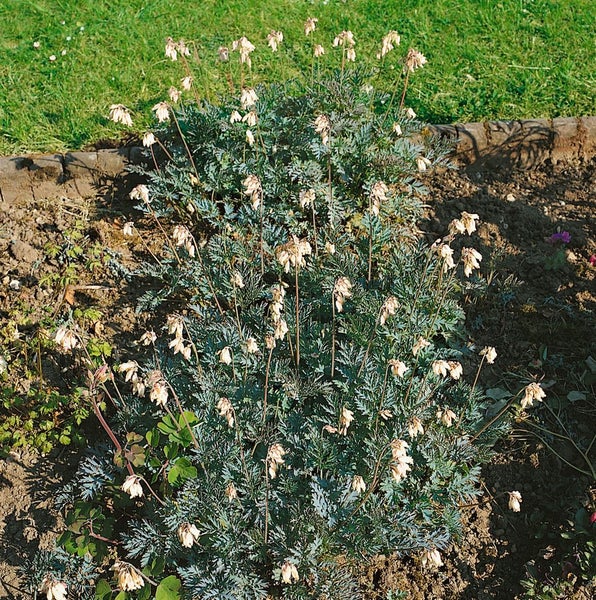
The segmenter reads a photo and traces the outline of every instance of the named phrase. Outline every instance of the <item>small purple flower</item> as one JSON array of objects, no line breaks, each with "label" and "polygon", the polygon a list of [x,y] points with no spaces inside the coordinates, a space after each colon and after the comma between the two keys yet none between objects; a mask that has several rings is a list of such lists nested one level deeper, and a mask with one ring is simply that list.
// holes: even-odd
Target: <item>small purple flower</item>
[{"label": "small purple flower", "polygon": [[549,242],[553,244],[560,243],[564,244],[568,244],[571,240],[571,236],[569,232],[565,231],[562,231],[552,234],[549,239]]}]

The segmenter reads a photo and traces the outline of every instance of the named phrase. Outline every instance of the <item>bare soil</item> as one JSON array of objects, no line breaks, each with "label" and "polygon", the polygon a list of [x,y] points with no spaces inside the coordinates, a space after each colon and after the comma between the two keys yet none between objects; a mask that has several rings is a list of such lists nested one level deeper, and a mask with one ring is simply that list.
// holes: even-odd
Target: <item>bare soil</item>
[{"label": "bare soil", "polygon": [[[462,288],[468,338],[465,343],[477,350],[488,344],[497,347],[498,361],[483,372],[480,386],[516,391],[531,376],[541,381],[574,441],[593,437],[596,412],[590,357],[596,357],[594,322],[596,261],[596,161],[578,164],[546,165],[532,171],[476,170],[472,167],[429,174],[425,183],[429,189],[427,217],[420,227],[431,241],[447,233],[447,224],[464,210],[480,215],[479,235],[464,242],[482,252],[486,286]],[[521,420],[484,470],[482,492],[477,504],[464,508],[463,535],[444,556],[445,565],[436,571],[424,570],[416,559],[382,555],[361,568],[361,583],[369,599],[384,599],[389,588],[405,590],[409,599],[508,599],[525,597],[520,583],[532,568],[540,581],[547,582],[560,572],[569,589],[557,598],[592,599],[596,587],[582,576],[576,558],[560,536],[579,507],[596,512],[596,483],[576,468],[586,471],[586,464],[568,439],[548,437],[538,440],[527,421]],[[66,198],[0,205],[0,347],[22,347],[49,315],[56,318],[70,310],[96,305],[102,316],[87,324],[89,331],[108,340],[115,349],[129,347],[150,316],[134,314],[136,290],[103,267],[89,272],[81,260],[75,284],[40,285],[49,274],[63,271],[64,265],[48,257],[48,245],[62,245],[65,233],[81,224],[86,249],[94,243],[121,253],[120,262],[133,269],[145,252],[140,238],[124,238],[121,225],[134,217],[129,202],[120,190],[110,189],[87,201]],[[0,459],[0,598],[27,598],[19,571],[38,548],[49,548],[63,524],[51,501],[72,472],[77,452],[64,447],[43,457],[22,449]],[[72,369],[65,358],[47,353],[40,357],[45,378],[66,389]],[[508,511],[506,491],[519,490],[524,497],[520,514]],[[36,382],[24,372],[10,382],[23,391]],[[541,406],[533,414],[546,428],[558,426]],[[570,243],[551,243],[552,234],[569,232]],[[20,323],[20,339],[6,340],[13,322]],[[101,433],[90,422],[88,440],[100,439]],[[141,233],[151,231],[153,224],[138,222]],[[9,414],[0,406],[0,415]]]}]

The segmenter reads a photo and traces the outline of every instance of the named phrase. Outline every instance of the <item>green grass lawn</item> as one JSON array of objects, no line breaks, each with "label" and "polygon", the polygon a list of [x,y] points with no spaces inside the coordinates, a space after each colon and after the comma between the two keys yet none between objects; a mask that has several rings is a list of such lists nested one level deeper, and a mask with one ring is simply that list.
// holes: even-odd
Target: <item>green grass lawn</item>
[{"label": "green grass lawn", "polygon": [[[123,129],[106,120],[110,103],[123,103],[133,111],[136,132],[141,132],[152,123],[150,110],[184,74],[181,65],[164,58],[166,36],[196,42],[198,61],[192,60],[198,94],[213,100],[227,87],[226,72],[238,79],[237,55],[232,55],[230,65],[218,64],[217,49],[244,34],[258,47],[253,54],[253,81],[270,81],[291,76],[310,76],[313,37],[305,38],[302,25],[309,15],[320,19],[313,39],[326,48],[325,63],[338,65],[340,52],[330,46],[335,35],[344,29],[352,30],[356,39],[357,64],[375,67],[381,38],[392,28],[401,33],[402,45],[387,57],[379,76],[380,84],[390,89],[400,72],[399,60],[411,45],[427,56],[428,64],[413,76],[406,101],[422,118],[435,123],[476,120],[587,115],[595,113],[596,79],[596,5],[593,0],[394,0],[390,1],[342,0],[315,1],[299,0],[202,0],[196,3],[180,0],[0,0],[0,135],[0,154],[81,148],[100,139],[119,139]],[[282,30],[286,39],[276,55],[265,44],[270,29]]]}]

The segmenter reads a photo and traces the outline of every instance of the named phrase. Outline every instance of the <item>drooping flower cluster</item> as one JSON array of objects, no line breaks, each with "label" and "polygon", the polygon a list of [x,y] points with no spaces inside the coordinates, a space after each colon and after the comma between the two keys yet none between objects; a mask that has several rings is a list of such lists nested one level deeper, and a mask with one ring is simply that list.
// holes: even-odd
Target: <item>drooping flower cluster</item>
[{"label": "drooping flower cluster", "polygon": [[168,390],[168,386],[160,370],[154,370],[148,373],[146,380],[150,391],[149,393],[151,401],[155,402],[156,405],[161,406],[165,406],[167,402],[169,394]]},{"label": "drooping flower cluster", "polygon": [[484,357],[484,361],[485,359],[488,364],[493,364],[497,356],[497,353],[495,348],[490,346],[486,346],[480,351],[480,355]]},{"label": "drooping flower cluster", "polygon": [[432,369],[435,374],[439,376],[446,376],[448,372],[454,380],[459,380],[461,376],[463,371],[462,366],[459,362],[455,361],[446,361],[441,359],[433,361],[432,365]]},{"label": "drooping flower cluster", "polygon": [[236,271],[235,270],[230,278],[230,283],[231,283],[233,287],[240,289],[244,288],[245,286],[243,278],[240,272]]},{"label": "drooping flower cluster", "polygon": [[443,566],[443,564],[440,553],[436,548],[432,548],[424,551],[421,557],[421,563],[423,568],[427,568],[427,566],[432,569],[437,568]]},{"label": "drooping flower cluster", "polygon": [[453,421],[457,418],[455,413],[448,407],[446,407],[438,409],[436,414],[437,420],[447,427],[451,427]]},{"label": "drooping flower cluster", "polygon": [[291,266],[295,269],[307,266],[306,265],[306,261],[304,257],[311,254],[312,250],[310,243],[305,239],[299,239],[296,235],[292,235],[292,239],[276,249],[276,257],[278,261],[282,266],[285,272],[289,273]]},{"label": "drooping flower cluster", "polygon": [[315,131],[321,136],[321,140],[323,145],[329,145],[329,136],[331,129],[331,123],[329,117],[323,114],[321,114],[316,118],[314,123],[315,127]]},{"label": "drooping flower cluster", "polygon": [[117,560],[114,564],[112,568],[114,570],[119,588],[125,592],[138,590],[144,586],[144,579],[140,572],[139,572],[132,564]]},{"label": "drooping flower cluster", "polygon": [[480,261],[482,260],[482,256],[479,252],[472,248],[462,248],[461,254],[464,267],[464,276],[469,277],[474,269],[480,269]]},{"label": "drooping flower cluster", "polygon": [[243,117],[242,118],[242,122],[245,122],[249,127],[253,127],[257,124],[258,120],[258,118],[257,114],[255,110],[251,110]]},{"label": "drooping flower cluster", "polygon": [[308,17],[306,21],[304,27],[304,31],[306,36],[307,36],[315,31],[317,22],[318,22],[318,18],[312,18]]},{"label": "drooping flower cluster", "polygon": [[371,206],[370,210],[373,215],[378,216],[380,212],[380,208],[381,204],[387,200],[387,194],[389,190],[386,184],[382,181],[378,181],[372,186],[370,195],[371,197]]},{"label": "drooping flower cluster", "polygon": [[394,49],[394,47],[399,45],[401,40],[399,34],[394,29],[387,34],[383,37],[381,51],[377,55],[377,59],[381,59],[385,57],[388,53]]},{"label": "drooping flower cluster", "polygon": [[246,352],[249,354],[256,354],[259,352],[259,348],[256,339],[253,337],[248,337],[245,341],[244,345],[245,345]]},{"label": "drooping flower cluster", "polygon": [[363,493],[366,489],[366,485],[364,479],[359,475],[355,475],[352,480],[351,487],[352,490],[358,494]]},{"label": "drooping flower cluster", "polygon": [[283,339],[286,335],[288,331],[288,327],[286,322],[282,315],[284,307],[284,300],[286,293],[282,284],[272,287],[272,301],[269,307],[269,311],[271,316],[274,328],[274,333],[273,340],[278,339]]},{"label": "drooping flower cluster", "polygon": [[436,360],[432,363],[431,367],[435,375],[445,377],[449,370],[449,365],[447,361],[440,359],[441,360]]},{"label": "drooping flower cluster", "polygon": [[287,584],[295,583],[299,580],[299,576],[297,568],[293,563],[287,561],[281,566],[281,571],[282,581]]},{"label": "drooping flower cluster", "polygon": [[143,379],[139,377],[138,372],[139,366],[136,361],[127,361],[120,364],[118,368],[118,371],[125,374],[125,382],[130,382],[131,384],[133,393],[141,397],[145,395],[145,384]]},{"label": "drooping flower cluster", "polygon": [[282,445],[278,443],[274,443],[269,447],[266,459],[267,466],[269,475],[271,479],[276,479],[279,467],[285,462],[283,458],[286,452]]},{"label": "drooping flower cluster", "polygon": [[508,505],[509,509],[515,512],[520,512],[521,508],[522,497],[520,491],[511,491],[507,493],[509,497]]},{"label": "drooping flower cluster", "polygon": [[255,46],[243,35],[240,39],[232,41],[232,51],[238,50],[240,57],[240,63],[245,64],[250,68],[252,63],[251,62],[250,54],[255,50]]},{"label": "drooping flower cluster", "polygon": [[130,192],[129,197],[133,200],[140,200],[145,203],[149,203],[149,191],[148,187],[144,184],[139,184]]},{"label": "drooping flower cluster", "polygon": [[64,326],[60,326],[56,331],[54,337],[55,342],[63,351],[67,352],[73,349],[79,345],[79,341],[77,337],[73,331]]},{"label": "drooping flower cluster", "polygon": [[397,359],[390,359],[388,362],[388,366],[390,367],[392,375],[402,378],[409,369],[405,363]]},{"label": "drooping flower cluster", "polygon": [[336,282],[334,286],[333,293],[335,301],[335,305],[337,312],[342,312],[344,303],[346,299],[350,298],[352,295],[351,288],[352,290],[352,285],[350,281],[347,277],[339,277]]},{"label": "drooping flower cluster", "polygon": [[220,416],[224,417],[227,422],[229,427],[233,427],[235,419],[234,414],[234,409],[229,399],[225,397],[221,397],[218,402],[217,407]]},{"label": "drooping flower cluster", "polygon": [[230,365],[233,361],[232,354],[230,346],[226,346],[220,350],[218,354],[219,358],[219,362],[226,365]]},{"label": "drooping flower cluster", "polygon": [[316,198],[316,194],[314,189],[309,189],[307,190],[302,190],[299,195],[299,203],[301,208],[304,209],[309,206],[313,206]]},{"label": "drooping flower cluster", "polygon": [[230,482],[226,487],[224,493],[229,502],[231,502],[236,499],[238,498],[238,492],[233,482]]},{"label": "drooping flower cluster", "polygon": [[414,416],[408,421],[408,432],[409,436],[413,439],[420,435],[424,434],[424,428],[421,420],[418,417]]},{"label": "drooping flower cluster", "polygon": [[131,128],[133,124],[129,109],[121,104],[111,104],[109,114],[109,119],[117,123],[123,124]]},{"label": "drooping flower cluster", "polygon": [[157,339],[157,336],[153,330],[148,330],[141,335],[140,341],[143,345],[148,346],[152,344],[154,344]]},{"label": "drooping flower cluster", "polygon": [[380,325],[383,326],[386,322],[389,316],[395,315],[397,310],[399,307],[399,302],[397,298],[393,296],[391,296],[386,299],[381,308],[380,313]]},{"label": "drooping flower cluster", "polygon": [[193,83],[193,77],[188,75],[188,76],[183,77],[180,81],[182,90],[186,91],[190,91],[191,88]]},{"label": "drooping flower cluster", "polygon": [[525,387],[524,396],[520,403],[522,409],[525,409],[529,406],[533,405],[534,400],[538,401],[542,401],[546,395],[540,384],[533,382]]},{"label": "drooping flower cluster", "polygon": [[170,107],[168,103],[163,101],[154,105],[152,109],[159,123],[162,123],[170,120]]},{"label": "drooping flower cluster", "polygon": [[272,30],[267,37],[268,44],[271,48],[274,53],[278,50],[278,45],[283,42],[283,32],[279,31]]},{"label": "drooping flower cluster", "polygon": [[404,72],[409,72],[413,73],[417,69],[423,67],[427,62],[426,57],[421,53],[413,48],[409,48],[404,63]]},{"label": "drooping flower cluster", "polygon": [[456,266],[453,257],[453,250],[448,244],[440,243],[433,245],[433,249],[435,249],[439,257],[443,258],[443,272],[446,272]]},{"label": "drooping flower cluster", "polygon": [[250,174],[246,177],[243,182],[244,190],[244,194],[250,197],[252,207],[255,211],[259,208],[261,201],[262,191],[260,179],[255,175]]},{"label": "drooping flower cluster", "polygon": [[168,334],[173,335],[173,339],[169,342],[168,347],[174,349],[174,354],[181,353],[186,360],[190,360],[192,348],[190,344],[185,345],[183,335],[184,323],[183,318],[179,315],[168,315],[167,320]]},{"label": "drooping flower cluster", "polygon": [[172,234],[172,238],[174,242],[177,247],[184,247],[190,257],[195,257],[195,246],[193,237],[190,231],[186,226],[182,225],[176,225],[173,230]]},{"label": "drooping flower cluster", "polygon": [[413,458],[407,455],[407,451],[409,447],[409,444],[403,440],[395,439],[391,443],[391,452],[393,461],[391,465],[391,475],[396,482],[399,482],[407,476],[407,474],[411,469],[411,464],[413,464]]},{"label": "drooping flower cluster", "polygon": [[334,38],[333,45],[334,47],[345,46],[345,56],[347,61],[355,62],[355,40],[352,32],[348,30],[344,30]]},{"label": "drooping flower cluster", "polygon": [[258,96],[253,88],[243,88],[241,92],[240,102],[243,110],[245,110],[255,105],[258,100]]},{"label": "drooping flower cluster", "polygon": [[198,540],[200,536],[200,532],[196,526],[188,522],[183,522],[185,523],[180,524],[177,530],[177,535],[180,542],[183,547],[187,548],[191,548]]},{"label": "drooping flower cluster", "polygon": [[346,436],[349,428],[351,424],[354,419],[354,413],[345,406],[342,409],[339,420],[339,427],[338,431],[339,435]]},{"label": "drooping flower cluster", "polygon": [[476,231],[476,221],[479,220],[479,215],[474,213],[470,213],[463,211],[459,219],[452,220],[448,228],[451,235],[467,233],[469,235]]},{"label": "drooping flower cluster", "polygon": [[174,41],[172,37],[168,37],[166,41],[165,52],[165,56],[173,61],[177,61],[178,55],[179,54],[184,57],[190,56],[190,51],[186,44],[181,38],[178,42]]},{"label": "drooping flower cluster", "polygon": [[129,495],[131,499],[143,496],[143,489],[141,483],[141,479],[138,475],[130,474],[125,480],[121,487],[122,491],[123,491]]},{"label": "drooping flower cluster", "polygon": [[417,356],[421,351],[430,346],[430,342],[424,338],[423,337],[419,337],[417,341],[415,343],[412,349],[412,355]]},{"label": "drooping flower cluster", "polygon": [[152,132],[147,132],[143,135],[142,142],[143,146],[149,148],[157,142],[157,140]]},{"label": "drooping flower cluster", "polygon": [[418,170],[419,172],[423,172],[427,170],[431,165],[431,161],[427,158],[421,155],[416,158],[417,171]]},{"label": "drooping flower cluster", "polygon": [[47,600],[67,600],[67,585],[63,582],[59,580],[49,573],[44,576],[39,589],[42,594],[46,594]]}]

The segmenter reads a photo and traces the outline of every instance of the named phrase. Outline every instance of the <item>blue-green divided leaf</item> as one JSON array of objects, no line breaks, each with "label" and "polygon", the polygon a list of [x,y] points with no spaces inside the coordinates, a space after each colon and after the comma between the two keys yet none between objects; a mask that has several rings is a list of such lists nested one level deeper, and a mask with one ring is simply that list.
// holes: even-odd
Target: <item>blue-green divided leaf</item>
[{"label": "blue-green divided leaf", "polygon": [[181,587],[181,582],[176,576],[169,576],[162,581],[157,588],[155,596],[155,600],[178,600],[181,598],[179,591]]}]

